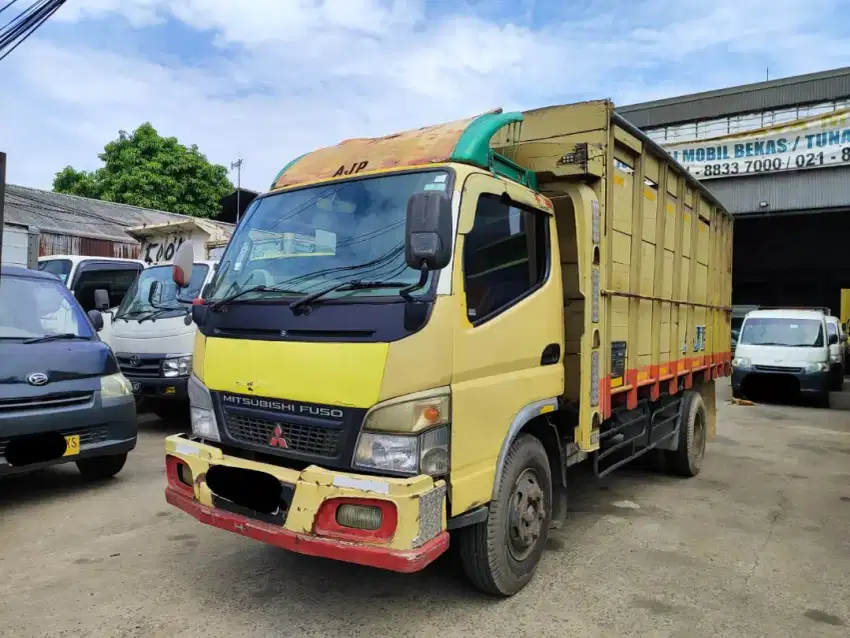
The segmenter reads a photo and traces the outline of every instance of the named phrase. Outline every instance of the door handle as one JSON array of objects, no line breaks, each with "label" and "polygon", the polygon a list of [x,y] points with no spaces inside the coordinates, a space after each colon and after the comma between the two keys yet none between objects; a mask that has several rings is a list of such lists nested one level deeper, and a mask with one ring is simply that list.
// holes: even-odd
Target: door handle
[{"label": "door handle", "polygon": [[542,352],[540,364],[541,366],[552,365],[559,363],[561,350],[559,344],[552,343],[546,346]]}]

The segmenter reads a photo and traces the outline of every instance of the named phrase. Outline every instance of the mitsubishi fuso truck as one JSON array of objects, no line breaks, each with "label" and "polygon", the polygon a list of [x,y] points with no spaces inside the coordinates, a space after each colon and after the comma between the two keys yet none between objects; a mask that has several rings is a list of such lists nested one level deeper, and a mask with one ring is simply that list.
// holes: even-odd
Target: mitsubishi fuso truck
[{"label": "mitsubishi fuso truck", "polygon": [[[649,138],[617,115],[607,100],[515,113],[491,112],[472,118],[376,139],[354,139],[304,155],[285,166],[267,193],[254,200],[239,224],[202,299],[191,305],[197,331],[188,388],[193,433],[166,439],[167,501],[204,523],[292,551],[403,572],[420,571],[454,544],[466,574],[477,587],[496,596],[513,595],[529,582],[542,555],[551,524],[566,518],[567,467],[586,462],[600,478],[641,456],[653,466],[687,478],[697,474],[715,430],[715,379],[730,374],[732,218],[716,198]],[[174,281],[183,288],[194,280],[193,251],[188,244],[175,254]]]}]

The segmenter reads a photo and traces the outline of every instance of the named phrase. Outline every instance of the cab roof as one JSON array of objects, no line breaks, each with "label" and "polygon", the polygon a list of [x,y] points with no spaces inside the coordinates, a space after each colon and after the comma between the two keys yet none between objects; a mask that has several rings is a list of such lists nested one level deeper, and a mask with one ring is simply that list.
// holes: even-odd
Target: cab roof
[{"label": "cab roof", "polygon": [[382,137],[353,139],[300,156],[285,166],[278,174],[271,185],[270,190],[282,189],[306,183],[391,169],[411,168],[450,162],[464,163],[488,170],[533,188],[537,186],[535,174],[502,156],[490,148],[490,139],[501,129],[510,125],[520,125],[524,115],[518,112],[504,113],[500,108],[478,116],[403,132]]},{"label": "cab roof", "polygon": [[792,309],[774,309],[754,310],[749,312],[746,316],[748,318],[785,318],[808,319],[812,319],[816,320],[825,318],[825,314],[822,310],[804,309]]},{"label": "cab roof", "polygon": [[139,259],[106,257],[87,255],[89,256],[56,254],[58,255],[52,255],[39,257],[38,262],[61,259],[68,260],[77,263],[87,260],[93,260],[111,262],[126,262],[144,264],[145,262]]}]

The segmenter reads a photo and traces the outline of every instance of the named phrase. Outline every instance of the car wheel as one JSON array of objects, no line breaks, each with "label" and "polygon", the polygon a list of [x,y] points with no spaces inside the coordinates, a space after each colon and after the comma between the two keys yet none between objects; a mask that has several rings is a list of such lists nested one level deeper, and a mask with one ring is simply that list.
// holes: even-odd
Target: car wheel
[{"label": "car wheel", "polygon": [[545,449],[539,440],[529,435],[521,435],[511,445],[495,498],[490,503],[488,520],[459,530],[457,538],[462,566],[469,579],[481,590],[492,595],[507,597],[519,592],[532,578],[544,549],[551,521],[552,503],[552,482],[550,465]]},{"label": "car wheel", "polygon": [[91,480],[101,480],[113,477],[122,469],[125,464],[128,454],[124,454],[82,459],[76,462],[78,469],[84,478]]}]

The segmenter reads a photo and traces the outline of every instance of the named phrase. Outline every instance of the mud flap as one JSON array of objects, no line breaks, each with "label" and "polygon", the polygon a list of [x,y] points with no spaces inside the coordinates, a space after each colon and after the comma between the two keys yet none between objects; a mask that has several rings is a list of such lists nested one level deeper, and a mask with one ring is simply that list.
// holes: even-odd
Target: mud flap
[{"label": "mud flap", "polygon": [[701,385],[698,389],[702,397],[705,406],[707,419],[707,441],[714,441],[716,434],[716,383],[713,381]]}]

